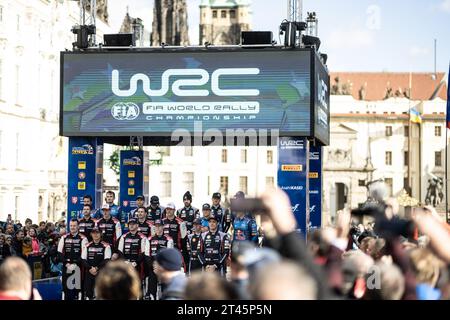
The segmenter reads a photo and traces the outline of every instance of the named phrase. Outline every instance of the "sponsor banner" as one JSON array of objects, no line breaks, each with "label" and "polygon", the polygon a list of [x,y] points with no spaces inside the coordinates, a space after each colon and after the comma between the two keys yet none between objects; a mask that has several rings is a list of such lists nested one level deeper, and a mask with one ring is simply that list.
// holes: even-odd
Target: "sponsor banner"
[{"label": "sponsor banner", "polygon": [[306,239],[306,233],[308,222],[309,210],[308,183],[308,155],[309,144],[307,138],[302,138],[280,137],[278,144],[278,186],[287,193],[291,202],[292,208],[297,221],[297,229]]},{"label": "sponsor banner", "polygon": [[310,145],[309,155],[309,195],[310,215],[309,228],[320,228],[322,223],[322,146],[314,146]]},{"label": "sponsor banner", "polygon": [[98,138],[88,138],[70,137],[69,142],[68,180],[68,200],[67,218],[69,223],[71,219],[76,219],[81,215],[83,204],[83,195],[90,195],[93,199],[93,209],[97,207],[101,204],[102,174],[102,170],[97,169],[102,169],[103,161],[103,145]]},{"label": "sponsor banner", "polygon": [[129,212],[135,208],[136,208],[136,197],[143,194],[148,202],[148,179],[146,182],[143,176],[148,175],[148,159],[149,157],[148,152],[144,151],[126,150],[120,151],[120,199],[119,204],[124,212]]}]

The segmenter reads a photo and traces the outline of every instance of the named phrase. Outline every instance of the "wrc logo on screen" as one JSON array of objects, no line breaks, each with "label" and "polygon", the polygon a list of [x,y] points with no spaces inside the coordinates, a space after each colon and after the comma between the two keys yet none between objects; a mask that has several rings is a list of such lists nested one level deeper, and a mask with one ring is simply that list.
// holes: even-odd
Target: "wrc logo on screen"
[{"label": "wrc logo on screen", "polygon": [[187,89],[182,87],[201,87],[207,84],[211,80],[211,90],[214,95],[219,96],[259,96],[260,91],[256,89],[224,89],[220,87],[220,78],[227,76],[257,75],[261,72],[259,68],[221,68],[216,70],[210,75],[207,70],[201,69],[169,69],[163,72],[161,79],[161,88],[156,90],[151,88],[151,82],[150,77],[142,73],[138,73],[131,76],[129,83],[129,89],[120,89],[120,75],[117,69],[112,70],[112,91],[116,96],[123,97],[128,97],[133,96],[136,92],[138,87],[138,83],[142,82],[143,92],[150,97],[158,97],[165,96],[169,90],[171,77],[184,76],[182,77],[190,76],[191,78],[180,79],[173,81],[171,88],[174,95],[184,97],[205,97],[210,95],[210,91],[205,89]]}]

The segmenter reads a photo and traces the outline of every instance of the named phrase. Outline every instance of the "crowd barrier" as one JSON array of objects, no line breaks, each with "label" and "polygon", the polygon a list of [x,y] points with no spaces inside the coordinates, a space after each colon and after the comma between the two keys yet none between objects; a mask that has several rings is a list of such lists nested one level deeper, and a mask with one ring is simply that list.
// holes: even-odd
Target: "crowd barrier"
[{"label": "crowd barrier", "polygon": [[55,278],[51,278],[36,280],[33,281],[33,287],[37,289],[39,292],[43,300],[62,300],[62,284],[61,277],[53,277]]}]

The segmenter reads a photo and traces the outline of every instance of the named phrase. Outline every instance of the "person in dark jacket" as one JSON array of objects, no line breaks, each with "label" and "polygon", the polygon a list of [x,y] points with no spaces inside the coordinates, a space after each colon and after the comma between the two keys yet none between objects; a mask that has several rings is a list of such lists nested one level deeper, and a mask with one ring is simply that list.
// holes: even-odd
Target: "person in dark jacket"
[{"label": "person in dark jacket", "polygon": [[2,234],[0,234],[0,265],[7,257],[11,256],[11,252],[9,246],[6,242],[5,236]]},{"label": "person in dark jacket", "polygon": [[23,247],[24,233],[22,230],[18,230],[14,235],[11,248],[11,254],[19,257],[24,258],[22,251]]},{"label": "person in dark jacket", "polygon": [[156,255],[155,272],[162,285],[162,300],[180,300],[184,298],[184,292],[187,280],[184,274],[181,270],[183,263],[181,253],[177,249],[171,248],[163,249]]}]

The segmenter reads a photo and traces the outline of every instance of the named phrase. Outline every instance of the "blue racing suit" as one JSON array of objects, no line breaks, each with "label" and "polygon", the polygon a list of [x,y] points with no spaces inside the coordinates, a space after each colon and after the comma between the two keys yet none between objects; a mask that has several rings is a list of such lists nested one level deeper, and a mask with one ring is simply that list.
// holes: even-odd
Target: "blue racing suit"
[{"label": "blue racing suit", "polygon": [[258,245],[258,232],[257,225],[255,220],[250,218],[246,215],[241,218],[233,215],[232,218],[233,234],[232,241],[251,241]]}]

